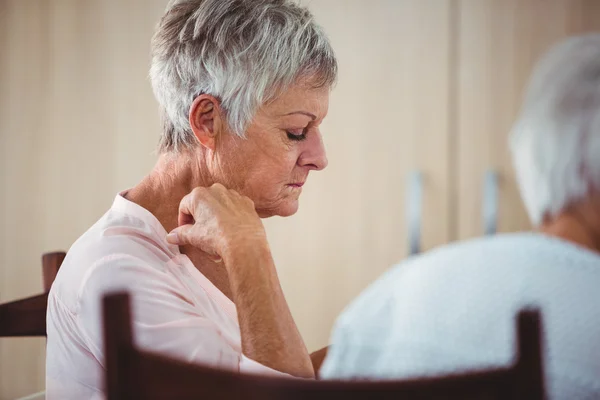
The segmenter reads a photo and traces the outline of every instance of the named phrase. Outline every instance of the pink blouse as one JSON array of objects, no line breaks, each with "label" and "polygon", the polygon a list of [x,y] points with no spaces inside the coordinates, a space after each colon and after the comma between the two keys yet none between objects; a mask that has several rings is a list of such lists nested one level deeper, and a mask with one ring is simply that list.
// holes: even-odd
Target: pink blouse
[{"label": "pink blouse", "polygon": [[186,255],[180,254],[178,246],[167,244],[165,229],[149,211],[117,194],[111,209],[73,245],[60,269],[49,295],[47,317],[46,399],[103,399],[104,365],[102,315],[101,304],[104,293],[126,290],[132,294],[132,314],[134,321],[134,340],[138,346],[190,362],[248,373],[282,374],[245,357],[242,353],[240,332],[235,305],[204,276],[195,267]]}]

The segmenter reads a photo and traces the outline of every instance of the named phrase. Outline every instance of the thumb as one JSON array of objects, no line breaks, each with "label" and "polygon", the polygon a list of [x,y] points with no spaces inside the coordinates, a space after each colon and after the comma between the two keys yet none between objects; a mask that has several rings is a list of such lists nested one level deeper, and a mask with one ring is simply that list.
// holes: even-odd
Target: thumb
[{"label": "thumb", "polygon": [[[192,237],[191,232],[193,225],[185,225],[174,229],[168,234],[166,238],[168,243],[175,245],[184,246],[182,245],[192,244],[190,238]],[[220,263],[224,260],[217,254],[210,253],[202,249],[199,250],[204,251],[210,260],[216,263]]]},{"label": "thumb", "polygon": [[171,244],[180,246],[184,245],[191,244],[188,239],[190,237],[189,233],[193,226],[194,225],[184,225],[174,229],[170,232],[168,234],[166,238],[167,242]]}]

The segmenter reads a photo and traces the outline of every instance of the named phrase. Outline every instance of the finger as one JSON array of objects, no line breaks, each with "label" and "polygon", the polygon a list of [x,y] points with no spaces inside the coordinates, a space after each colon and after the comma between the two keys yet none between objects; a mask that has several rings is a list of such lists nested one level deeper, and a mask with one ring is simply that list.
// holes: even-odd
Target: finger
[{"label": "finger", "polygon": [[210,189],[214,191],[222,192],[227,191],[227,189],[223,184],[219,183],[213,183],[215,184],[211,185]]},{"label": "finger", "polygon": [[180,202],[178,212],[178,226],[186,225],[185,222],[189,221],[189,216],[191,216],[191,212],[189,204],[188,205],[189,201],[190,194],[184,196],[182,200]]},{"label": "finger", "polygon": [[190,224],[194,224],[195,220],[198,219],[196,215],[198,202],[201,195],[198,191],[193,191],[182,199],[179,206],[178,219],[178,226],[186,225]]},{"label": "finger", "polygon": [[208,258],[212,261],[216,263],[222,262],[222,259],[220,255],[213,252],[209,251],[203,243],[198,243],[198,240],[194,240],[194,237],[198,237],[197,231],[194,235],[193,229],[193,225],[185,225],[174,229],[168,234],[166,238],[168,243],[180,246],[191,245],[197,248],[206,254]]},{"label": "finger", "polygon": [[230,191],[226,188],[222,184],[216,183],[209,188],[209,192],[213,199],[215,199],[218,203],[223,204],[231,204]]},{"label": "finger", "polygon": [[248,197],[244,196],[242,196],[242,200],[251,208],[253,209],[255,208],[255,204],[253,200]]},{"label": "finger", "polygon": [[168,233],[166,239],[168,243],[175,245],[181,246],[189,244],[189,239],[191,235],[189,233],[193,226],[191,225],[186,225],[176,228]]},{"label": "finger", "polygon": [[236,201],[238,201],[242,200],[245,196],[244,196],[237,191],[233,189],[229,189],[228,192],[229,196]]}]

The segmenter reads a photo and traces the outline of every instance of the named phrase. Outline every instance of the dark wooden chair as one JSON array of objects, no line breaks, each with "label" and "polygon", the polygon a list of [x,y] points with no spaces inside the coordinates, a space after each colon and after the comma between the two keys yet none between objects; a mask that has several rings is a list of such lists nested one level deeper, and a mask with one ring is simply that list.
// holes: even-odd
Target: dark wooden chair
[{"label": "dark wooden chair", "polygon": [[66,253],[62,252],[46,253],[42,257],[42,274],[44,293],[34,296],[2,304],[0,304],[0,337],[39,336],[46,336],[46,313],[48,293],[52,284],[65,257]]},{"label": "dark wooden chair", "polygon": [[56,277],[60,267],[66,256],[66,252],[52,252],[43,254],[42,259],[42,272],[44,293],[49,293],[51,286],[54,281]]},{"label": "dark wooden chair", "polygon": [[106,373],[105,389],[108,400],[140,399],[259,399],[263,400],[282,399],[290,400],[299,399],[321,400],[340,399],[352,400],[405,399],[516,399],[539,400],[544,398],[541,339],[541,321],[538,311],[528,310],[520,312],[517,318],[517,341],[516,358],[513,365],[506,367],[431,378],[396,381],[355,381],[351,382],[319,381],[265,377],[253,375],[246,375],[189,364],[136,348],[133,339],[129,294],[117,293],[105,297],[103,307]]}]

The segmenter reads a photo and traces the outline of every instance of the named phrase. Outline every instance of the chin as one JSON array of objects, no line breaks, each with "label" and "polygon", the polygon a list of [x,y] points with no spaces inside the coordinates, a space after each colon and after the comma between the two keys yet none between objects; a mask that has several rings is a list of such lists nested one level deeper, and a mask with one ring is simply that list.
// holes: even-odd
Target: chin
[{"label": "chin", "polygon": [[261,218],[268,218],[273,216],[288,217],[293,215],[297,212],[299,207],[299,203],[297,199],[291,201],[287,201],[276,208],[272,209],[263,209],[261,210],[257,209],[257,212]]}]

